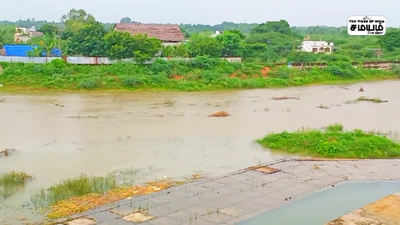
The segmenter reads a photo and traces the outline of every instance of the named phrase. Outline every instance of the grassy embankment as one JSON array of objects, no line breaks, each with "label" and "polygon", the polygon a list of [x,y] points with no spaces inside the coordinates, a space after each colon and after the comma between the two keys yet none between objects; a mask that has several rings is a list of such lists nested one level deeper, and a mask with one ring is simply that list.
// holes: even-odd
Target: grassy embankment
[{"label": "grassy embankment", "polygon": [[14,194],[19,190],[24,187],[27,182],[31,179],[31,176],[23,172],[18,172],[15,171],[11,172],[0,175],[0,200],[2,199],[6,199]]},{"label": "grassy embankment", "polygon": [[258,143],[265,147],[276,151],[307,156],[329,158],[370,159],[393,158],[400,158],[400,144],[396,143],[384,136],[379,134],[364,132],[360,130],[348,131],[344,131],[342,125],[332,125],[323,130],[302,130],[295,132],[286,132],[271,134],[262,139],[258,140]]},{"label": "grassy embankment", "polygon": [[191,62],[164,61],[160,60],[150,65],[138,65],[130,63],[120,63],[112,65],[87,66],[83,65],[68,65],[58,59],[48,64],[23,64],[17,63],[13,64],[5,63],[0,64],[3,70],[0,76],[0,82],[3,86],[0,90],[7,91],[36,90],[40,91],[49,90],[126,90],[151,89],[180,90],[189,91],[228,89],[274,88],[314,84],[335,83],[346,83],[360,81],[391,79],[398,78],[400,74],[400,69],[396,68],[390,71],[370,69],[354,68],[349,63],[334,63],[325,68],[315,68],[302,70],[284,67],[274,67],[271,71],[264,65],[257,63],[229,63],[222,60],[200,57]]}]

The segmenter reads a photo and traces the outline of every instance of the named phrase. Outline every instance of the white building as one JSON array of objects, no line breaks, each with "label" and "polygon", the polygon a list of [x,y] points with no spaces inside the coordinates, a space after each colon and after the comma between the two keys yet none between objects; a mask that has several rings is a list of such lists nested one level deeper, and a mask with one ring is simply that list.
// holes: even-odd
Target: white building
[{"label": "white building", "polygon": [[301,51],[307,52],[320,53],[332,54],[334,48],[334,44],[333,43],[329,43],[326,41],[312,41],[304,40],[301,47]]},{"label": "white building", "polygon": [[215,37],[214,38],[222,34],[221,33],[220,31],[216,31],[215,33],[211,35],[211,37]]},{"label": "white building", "polygon": [[35,27],[29,28],[17,27],[14,36],[14,41],[17,43],[25,43],[31,39],[31,38],[43,36],[43,33],[38,31],[37,32]]}]

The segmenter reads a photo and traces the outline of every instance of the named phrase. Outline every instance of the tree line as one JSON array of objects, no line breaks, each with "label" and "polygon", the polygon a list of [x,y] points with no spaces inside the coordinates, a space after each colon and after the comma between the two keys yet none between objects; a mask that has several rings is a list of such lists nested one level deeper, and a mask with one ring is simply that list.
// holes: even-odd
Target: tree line
[{"label": "tree line", "polygon": [[[397,59],[400,53],[400,28],[390,28],[385,36],[348,36],[345,27],[314,26],[310,27],[291,27],[288,22],[284,20],[267,22],[260,24],[239,24],[228,22],[213,26],[207,25],[180,25],[187,39],[182,45],[163,47],[160,40],[143,35],[133,35],[113,30],[112,24],[105,24],[96,20],[94,16],[83,10],[71,9],[58,23],[52,22],[29,20],[12,23],[0,20],[0,47],[4,44],[13,42],[13,37],[16,26],[36,26],[45,35],[41,37],[33,38],[29,43],[39,47],[31,54],[38,55],[45,54],[49,55],[54,48],[61,48],[64,55],[99,56],[103,56],[115,59],[134,58],[138,61],[145,61],[155,56],[160,55],[166,57],[195,57],[199,56],[218,57],[241,57],[248,60],[267,62],[299,62],[372,60],[380,58],[387,59]],[[332,55],[305,53],[297,50],[305,38],[312,40],[322,40],[335,43],[335,51]],[[120,22],[127,23],[138,23],[127,17],[123,17]],[[211,35],[217,30],[222,32],[217,36]]]}]

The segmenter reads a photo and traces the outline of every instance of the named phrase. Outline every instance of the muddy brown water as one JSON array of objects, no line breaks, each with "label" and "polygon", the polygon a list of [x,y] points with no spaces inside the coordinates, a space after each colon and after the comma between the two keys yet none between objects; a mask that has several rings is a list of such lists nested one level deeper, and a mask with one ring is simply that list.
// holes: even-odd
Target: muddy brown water
[{"label": "muddy brown water", "polygon": [[[320,128],[333,123],[342,123],[347,130],[355,128],[389,133],[392,138],[399,139],[400,125],[400,81],[383,81],[350,85],[300,87],[281,89],[266,89],[206,92],[145,92],[123,93],[65,94],[42,95],[0,94],[0,125],[0,148],[11,148],[16,150],[11,156],[0,158],[0,173],[16,170],[24,171],[34,176],[34,180],[22,192],[0,203],[0,221],[7,221],[12,217],[19,218],[24,217],[37,218],[29,214],[30,210],[22,207],[32,194],[43,188],[67,178],[75,177],[82,174],[95,175],[103,175],[117,170],[134,169],[142,172],[140,182],[166,177],[182,177],[197,173],[208,175],[218,175],[247,167],[255,164],[279,159],[286,156],[274,154],[261,148],[253,141],[269,133],[302,128]],[[390,102],[380,104],[365,102],[350,104],[344,103],[363,96],[382,99]],[[232,116],[224,118],[210,118],[209,115],[218,111],[226,111]],[[284,100],[273,100],[274,97],[297,97]],[[365,92],[358,92],[362,86]]]}]

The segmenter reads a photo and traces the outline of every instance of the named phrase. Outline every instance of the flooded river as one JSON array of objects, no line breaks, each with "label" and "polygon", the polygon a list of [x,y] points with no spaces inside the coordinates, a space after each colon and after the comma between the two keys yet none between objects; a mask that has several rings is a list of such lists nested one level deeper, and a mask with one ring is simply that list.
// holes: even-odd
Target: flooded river
[{"label": "flooded river", "polygon": [[314,193],[313,194],[277,209],[275,209],[238,224],[239,225],[295,225],[299,224],[316,225],[320,225],[327,224],[331,221],[342,216],[380,199],[397,192],[400,191],[400,182],[368,182],[358,183],[352,182],[338,185],[337,187]]},{"label": "flooded river", "polygon": [[[302,128],[319,128],[334,123],[341,123],[348,129],[356,128],[390,133],[391,138],[399,139],[400,125],[400,81],[384,81],[373,83],[366,83],[351,85],[302,87],[282,89],[267,89],[207,92],[147,92],[76,94],[31,95],[15,94],[0,94],[0,148],[12,148],[17,150],[8,157],[0,157],[0,174],[13,170],[25,171],[35,179],[20,193],[0,203],[0,221],[8,220],[11,214],[16,217],[27,216],[27,209],[22,210],[21,205],[28,200],[30,195],[61,180],[85,174],[92,175],[104,175],[117,170],[133,169],[138,171],[138,182],[166,177],[182,177],[197,173],[208,175],[218,175],[262,162],[272,161],[284,157],[264,150],[253,141],[269,133]],[[355,100],[361,96],[384,99],[390,102],[380,104],[365,102],[346,104],[347,101]],[[207,116],[218,111],[228,111],[232,116],[224,118],[211,118]],[[285,96],[299,99],[275,100],[271,98]],[[362,86],[365,92],[358,92]]]}]

